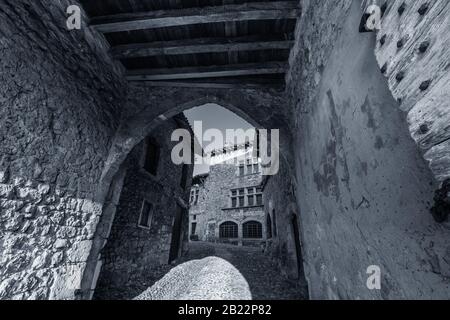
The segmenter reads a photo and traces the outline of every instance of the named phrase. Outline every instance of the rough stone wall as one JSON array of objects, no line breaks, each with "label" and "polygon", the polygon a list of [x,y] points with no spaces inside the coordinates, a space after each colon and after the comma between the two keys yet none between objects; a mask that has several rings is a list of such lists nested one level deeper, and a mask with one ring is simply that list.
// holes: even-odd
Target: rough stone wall
[{"label": "rough stone wall", "polygon": [[[448,225],[437,225],[429,213],[435,183],[432,175],[409,134],[404,115],[398,109],[398,103],[393,97],[374,57],[375,35],[357,33],[362,12],[360,1],[354,0],[349,11],[317,4],[308,9],[300,26],[306,39],[299,39],[300,51],[292,61],[293,67],[288,91],[292,104],[297,112],[296,166],[297,178],[297,195],[303,232],[305,267],[311,298],[345,299],[448,298],[450,293],[448,282],[450,254]],[[374,264],[381,268],[381,290],[369,290],[366,286],[367,268]],[[335,11],[347,12],[347,18],[343,19]],[[329,24],[337,26],[330,32],[324,32]]]},{"label": "rough stone wall", "polygon": [[[289,100],[295,114],[307,114],[314,102],[315,97],[314,93],[320,83],[324,69],[335,43],[334,39],[342,32],[342,23],[346,19],[352,0],[326,1],[318,4],[317,1],[301,0],[302,16],[297,25],[296,30],[296,40],[294,48],[291,50],[290,61],[290,68],[287,75],[287,92]],[[299,117],[288,117],[293,122],[292,126],[296,128]]]},{"label": "rough stone wall", "polygon": [[[182,189],[180,185],[182,173],[182,166],[173,164],[171,157],[171,153],[174,143],[170,141],[172,132],[180,126],[172,118],[149,135],[158,143],[161,148],[160,160],[156,177],[143,170],[143,158],[146,150],[144,141],[135,147],[128,157],[124,165],[126,174],[119,203],[111,229],[110,235],[101,254],[102,266],[94,297],[98,299],[128,299],[132,298],[144,290],[152,280],[151,276],[160,265],[168,265],[175,213],[181,208],[177,199],[182,199],[187,206],[188,196],[193,169],[193,164],[189,168],[186,188]],[[143,200],[150,202],[153,206],[150,230],[138,226]],[[187,220],[183,220],[182,230],[187,230]],[[185,235],[183,241],[188,241]]]},{"label": "rough stone wall", "polygon": [[[301,283],[305,284],[303,269],[303,264],[298,265],[297,260],[297,256],[292,221],[293,215],[297,215],[299,221],[300,216],[295,198],[295,186],[291,178],[291,172],[284,161],[280,165],[280,169],[278,175],[270,176],[264,183],[264,203],[266,219],[269,214],[272,227],[272,238],[268,239],[265,252],[278,266],[280,271],[287,277],[293,279],[298,279]],[[303,235],[301,235],[300,244],[303,242]],[[266,228],[267,230],[267,220],[265,220]]]},{"label": "rough stone wall", "polygon": [[[210,167],[209,176],[206,178],[204,186],[200,188],[200,194],[204,194],[204,197],[199,197],[199,201],[198,206],[193,206],[190,215],[191,220],[190,223],[194,222],[192,219],[192,213],[197,212],[196,207],[203,207],[202,214],[197,217],[199,239],[205,241],[220,241],[219,236],[219,227],[222,222],[228,221],[232,221],[238,224],[239,239],[236,239],[236,243],[242,243],[242,223],[250,220],[254,221],[258,221],[263,224],[263,237],[265,233],[264,207],[260,206],[231,209],[230,194],[231,189],[260,186],[263,178],[260,174],[249,175],[238,177],[238,166],[227,164],[219,164]],[[211,223],[212,227],[208,227]]]},{"label": "rough stone wall", "polygon": [[123,83],[105,57],[97,54],[105,49],[95,47],[88,29],[70,32],[65,28],[66,18],[65,11],[70,1],[47,1],[1,0],[0,5],[0,219],[0,299],[13,299],[72,298],[79,285],[95,227],[101,212],[101,206],[95,195],[114,132],[118,126],[120,108],[124,95]]}]

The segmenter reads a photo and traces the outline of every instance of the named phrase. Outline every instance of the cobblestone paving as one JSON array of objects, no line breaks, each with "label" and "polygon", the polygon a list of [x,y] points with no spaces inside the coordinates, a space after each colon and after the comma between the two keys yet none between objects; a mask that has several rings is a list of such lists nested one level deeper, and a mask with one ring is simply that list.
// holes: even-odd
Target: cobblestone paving
[{"label": "cobblestone paving", "polygon": [[283,300],[288,299],[293,300],[306,299],[308,290],[295,282],[285,279],[276,268],[259,249],[207,243],[190,243],[189,252],[176,266],[154,285],[140,295],[135,299],[161,299],[165,300],[178,299],[193,299],[197,300],[222,299],[248,300],[252,299]]}]

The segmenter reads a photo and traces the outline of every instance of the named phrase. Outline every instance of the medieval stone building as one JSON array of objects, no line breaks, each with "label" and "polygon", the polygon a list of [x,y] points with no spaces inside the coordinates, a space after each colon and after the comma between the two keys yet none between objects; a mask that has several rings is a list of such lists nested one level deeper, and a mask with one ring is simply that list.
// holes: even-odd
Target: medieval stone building
[{"label": "medieval stone building", "polygon": [[[450,299],[450,228],[448,217],[450,210],[450,64],[450,2],[445,0],[334,0],[320,1],[224,0],[139,0],[0,0],[0,299],[90,299],[110,287],[130,283],[154,264],[166,263],[180,253],[182,244],[171,251],[173,240],[187,239],[187,213],[189,177],[184,184],[183,174],[193,169],[167,163],[168,138],[176,123],[173,118],[187,109],[214,102],[236,113],[257,129],[280,129],[280,153],[279,174],[262,179],[265,219],[263,235],[268,238],[267,253],[286,275],[308,283],[310,299]],[[370,30],[360,27],[369,4],[378,5],[380,24]],[[372,290],[365,285],[371,265],[379,267],[381,288]],[[158,166],[154,171],[157,147],[149,136],[157,137],[162,145]],[[72,6],[79,8],[79,26],[70,22],[78,17]],[[241,215],[241,208],[224,211]],[[118,283],[109,282],[113,274]]]},{"label": "medieval stone building", "polygon": [[132,150],[122,166],[124,180],[115,215],[107,242],[100,253],[98,271],[101,270],[97,283],[96,298],[105,299],[132,298],[132,291],[123,289],[133,287],[143,290],[142,283],[145,283],[154,270],[177,259],[182,254],[183,248],[188,240],[187,233],[187,216],[189,192],[191,185],[193,165],[175,165],[171,159],[171,151],[174,144],[171,140],[170,134],[173,130],[181,128],[189,130],[193,134],[187,121],[183,115],[179,115],[159,126]]},{"label": "medieval stone building", "polygon": [[[258,158],[244,157],[240,160],[238,153],[241,148],[246,148],[244,146],[232,147],[227,150],[213,150],[211,159],[215,164],[211,166],[208,174],[194,177],[193,186],[191,190],[189,215],[190,223],[190,236],[191,240],[209,241],[242,245],[260,245],[264,243],[266,238],[265,214],[263,200],[261,166]],[[234,161],[222,162],[214,159],[222,157],[224,153],[229,154]],[[248,145],[249,155],[253,154],[253,147]]]}]

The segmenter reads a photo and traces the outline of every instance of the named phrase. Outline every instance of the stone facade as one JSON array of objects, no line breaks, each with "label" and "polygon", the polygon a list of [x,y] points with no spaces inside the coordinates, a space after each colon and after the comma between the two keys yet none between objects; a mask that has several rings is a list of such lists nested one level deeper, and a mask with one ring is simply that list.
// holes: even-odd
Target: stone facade
[{"label": "stone facade", "polygon": [[[221,242],[243,245],[260,245],[264,243],[266,238],[265,219],[263,197],[262,193],[256,197],[257,188],[261,188],[262,178],[260,170],[261,167],[257,160],[250,160],[249,165],[245,164],[238,165],[226,163],[218,164],[211,166],[208,176],[193,178],[199,182],[191,189],[191,205],[189,213],[190,221],[190,231],[191,239],[204,241]],[[261,238],[252,239],[244,234],[244,224],[251,221],[258,222],[261,226]],[[237,237],[227,237],[220,233],[221,225],[226,222],[232,222],[237,224]],[[245,190],[241,197],[239,195],[239,190]],[[235,200],[231,200],[236,193]],[[247,166],[252,170],[247,171]],[[258,169],[254,171],[253,168]]]},{"label": "stone facade", "polygon": [[[134,148],[123,165],[126,172],[123,187],[109,237],[101,253],[101,270],[94,297],[98,299],[130,299],[146,288],[141,287],[143,283],[148,283],[154,270],[161,266],[169,263],[181,255],[182,249],[187,241],[187,214],[188,197],[192,179],[193,165],[188,165],[183,173],[183,165],[175,165],[171,159],[171,151],[175,143],[171,141],[171,133],[178,128],[190,129],[187,120],[183,122],[171,119],[159,127],[144,141]],[[147,149],[147,141],[155,141],[159,147],[159,161],[155,175],[144,169],[145,156]],[[146,203],[151,206],[148,226],[142,221]],[[182,213],[182,222],[180,230],[174,230],[176,215]],[[175,235],[176,231],[181,235],[181,239],[175,244]],[[171,252],[175,246],[179,247],[175,252]]]}]

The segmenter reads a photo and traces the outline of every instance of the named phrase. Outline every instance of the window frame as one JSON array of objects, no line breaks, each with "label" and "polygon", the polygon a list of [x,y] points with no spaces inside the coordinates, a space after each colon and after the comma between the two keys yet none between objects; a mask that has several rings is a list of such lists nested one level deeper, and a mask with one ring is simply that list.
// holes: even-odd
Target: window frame
[{"label": "window frame", "polygon": [[[230,197],[229,204],[229,208],[233,209],[246,208],[257,207],[264,206],[264,201],[263,190],[261,186],[254,186],[252,187],[238,188],[230,190],[229,199]],[[260,201],[257,200],[260,199]]]},{"label": "window frame", "polygon": [[[153,219],[154,208],[154,204],[152,202],[147,199],[143,199],[137,225],[140,228],[150,230],[152,225]],[[149,214],[147,220],[147,224],[149,225],[145,225],[141,224],[143,216],[144,210],[144,208],[146,204],[149,204]]]},{"label": "window frame", "polygon": [[191,231],[190,235],[196,235],[197,227],[198,223],[197,225],[197,222],[192,222],[191,225]]},{"label": "window frame", "polygon": [[194,206],[198,204],[199,196],[199,192],[200,190],[197,186],[196,188],[192,188],[190,192],[189,198],[189,202],[191,206]]},{"label": "window frame", "polygon": [[[249,220],[251,221],[247,221],[242,224],[242,235],[243,239],[252,239],[256,240],[263,239],[263,226],[261,222],[254,220]],[[249,229],[251,225],[252,228],[257,228],[255,229]]]},{"label": "window frame", "polygon": [[[239,226],[236,222],[232,221],[223,221],[219,226],[219,239],[238,239],[239,237]],[[226,236],[224,235],[228,235],[230,231],[229,230],[231,227],[236,230],[232,230],[232,236]],[[224,228],[228,228],[229,229],[224,229]]]},{"label": "window frame", "polygon": [[[149,137],[145,140],[144,153],[143,151],[142,163],[141,167],[145,172],[153,177],[158,177],[158,175],[161,159],[161,147],[154,138],[150,137]],[[150,150],[149,151],[150,146],[151,146],[155,147],[156,153],[154,156],[153,160],[155,161],[154,166],[154,170],[149,170],[149,169],[148,167],[147,169]]]},{"label": "window frame", "polygon": [[243,177],[253,175],[261,174],[261,167],[260,163],[258,159],[248,159],[245,161],[240,161],[238,165],[237,166],[237,176],[239,177]]}]

